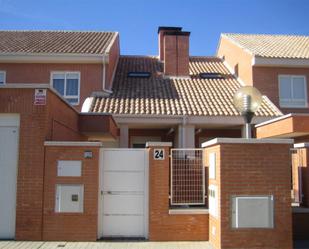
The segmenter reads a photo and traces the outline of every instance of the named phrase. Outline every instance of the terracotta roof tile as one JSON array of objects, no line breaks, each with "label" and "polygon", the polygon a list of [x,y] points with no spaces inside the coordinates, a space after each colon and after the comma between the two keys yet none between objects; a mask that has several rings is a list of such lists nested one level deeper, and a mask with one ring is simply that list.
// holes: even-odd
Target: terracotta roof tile
[{"label": "terracotta roof tile", "polygon": [[222,34],[222,36],[232,40],[240,46],[250,51],[252,54],[263,57],[280,58],[288,58],[309,59],[309,36],[285,35],[272,35],[250,34]]},{"label": "terracotta roof tile", "polygon": [[[91,112],[100,112],[116,114],[167,115],[213,116],[230,116],[239,115],[232,102],[234,93],[240,87],[240,83],[229,72],[220,59],[215,57],[190,57],[190,78],[164,78],[162,73],[163,67],[156,57],[143,57],[121,56],[119,62],[114,81],[113,88],[113,93],[107,97],[95,97],[92,104]],[[281,115],[277,108],[265,97],[263,104],[256,114],[259,116],[277,116]],[[126,75],[131,71],[144,71],[151,72],[150,78],[132,78]],[[203,72],[214,73],[219,73],[225,77],[221,79],[203,79],[198,75]]]},{"label": "terracotta roof tile", "polygon": [[41,53],[86,54],[104,54],[106,51],[113,38],[118,33],[114,32],[101,32],[79,31],[0,31],[0,53],[20,53],[22,54]]}]

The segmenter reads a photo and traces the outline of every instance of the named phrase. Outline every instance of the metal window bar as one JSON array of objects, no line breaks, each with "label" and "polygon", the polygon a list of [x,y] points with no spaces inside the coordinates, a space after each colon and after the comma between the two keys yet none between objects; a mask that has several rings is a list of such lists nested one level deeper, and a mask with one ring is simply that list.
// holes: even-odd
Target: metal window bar
[{"label": "metal window bar", "polygon": [[205,168],[203,165],[203,149],[171,149],[171,158],[170,177],[171,205],[205,205]]}]

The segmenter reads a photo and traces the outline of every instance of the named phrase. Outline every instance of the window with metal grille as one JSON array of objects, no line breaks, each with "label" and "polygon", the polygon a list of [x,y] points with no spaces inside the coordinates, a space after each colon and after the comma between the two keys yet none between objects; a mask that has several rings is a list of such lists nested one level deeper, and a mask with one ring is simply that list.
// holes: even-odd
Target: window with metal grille
[{"label": "window with metal grille", "polygon": [[203,165],[203,149],[171,149],[171,164],[170,175],[171,179],[170,182],[171,186],[170,190],[171,194],[171,205],[180,206],[186,205],[190,206],[199,205],[205,205],[205,168]]}]

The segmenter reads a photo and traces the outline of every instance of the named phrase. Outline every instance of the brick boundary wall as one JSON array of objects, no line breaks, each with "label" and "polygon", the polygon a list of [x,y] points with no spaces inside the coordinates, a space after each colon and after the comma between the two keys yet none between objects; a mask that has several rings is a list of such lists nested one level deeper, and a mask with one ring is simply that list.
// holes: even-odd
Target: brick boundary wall
[{"label": "brick boundary wall", "polygon": [[[230,139],[238,142],[215,142],[206,148],[206,157],[208,157],[210,152],[216,152],[216,178],[209,181],[209,185],[214,183],[218,188],[218,211],[219,215],[217,219],[210,214],[210,225],[209,230],[210,241],[216,249],[236,248],[241,249],[257,248],[264,249],[292,249],[292,217],[290,187],[291,175],[290,165],[291,159],[289,150],[292,144],[269,143],[239,142],[243,139]],[[232,228],[231,216],[232,196],[260,196],[263,195],[274,195],[274,228]]]},{"label": "brick boundary wall", "polygon": [[[44,202],[42,236],[43,240],[84,241],[94,241],[97,239],[98,217],[98,195],[99,173],[99,147],[79,146],[74,147],[60,146],[46,146],[45,151],[46,155],[45,159],[44,194]],[[84,184],[84,213],[55,213],[55,196],[56,184]],[[82,177],[57,177],[57,160],[82,160]],[[84,159],[84,151],[92,151],[94,157],[90,159]]]},{"label": "brick boundary wall", "polygon": [[[149,241],[208,241],[208,214],[169,214],[169,167],[170,163],[169,150],[169,146],[149,146],[149,221]],[[155,148],[163,148],[165,152],[165,156],[164,160],[153,160],[153,153]]]}]

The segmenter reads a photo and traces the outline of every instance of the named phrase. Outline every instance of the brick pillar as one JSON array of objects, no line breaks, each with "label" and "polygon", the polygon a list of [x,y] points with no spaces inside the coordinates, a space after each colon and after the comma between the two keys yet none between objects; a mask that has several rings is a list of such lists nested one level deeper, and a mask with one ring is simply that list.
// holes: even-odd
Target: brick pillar
[{"label": "brick pillar", "polygon": [[[209,239],[212,245],[217,249],[233,248],[244,249],[255,248],[292,249],[292,241],[291,206],[290,183],[291,178],[290,161],[290,149],[292,140],[280,139],[223,139],[218,138],[202,144],[206,149],[206,156],[209,166],[209,208],[210,212],[209,225]],[[273,219],[269,219],[264,216],[266,214],[272,217],[270,210],[273,210]],[[266,220],[267,226],[263,221]],[[259,226],[254,228],[251,226]]]},{"label": "brick pillar", "polygon": [[[45,143],[45,164],[44,197],[43,220],[43,229],[42,234],[43,240],[60,241],[96,241],[98,229],[98,195],[99,173],[99,155],[101,143],[97,142],[56,142],[53,141]],[[56,212],[56,186],[63,185],[83,186],[83,211],[79,212]],[[81,162],[81,172],[80,176],[59,176],[57,173],[58,160],[65,161],[72,160]]]},{"label": "brick pillar", "polygon": [[[171,212],[169,204],[169,188],[170,167],[169,169],[170,162],[169,151],[172,144],[167,142],[150,142],[146,144],[149,149],[149,240],[154,241],[185,241],[208,240],[208,214],[202,213],[179,213],[175,214]],[[161,149],[164,151],[164,160],[158,160],[154,159],[154,152]]]}]

